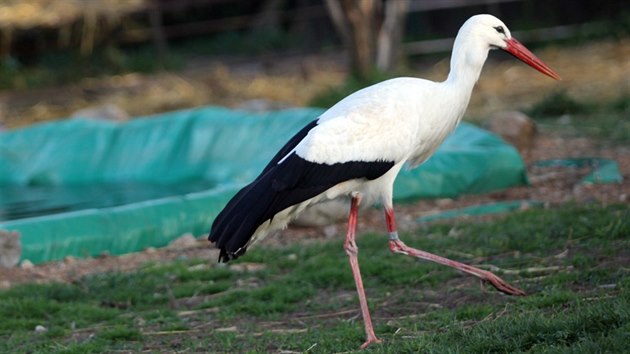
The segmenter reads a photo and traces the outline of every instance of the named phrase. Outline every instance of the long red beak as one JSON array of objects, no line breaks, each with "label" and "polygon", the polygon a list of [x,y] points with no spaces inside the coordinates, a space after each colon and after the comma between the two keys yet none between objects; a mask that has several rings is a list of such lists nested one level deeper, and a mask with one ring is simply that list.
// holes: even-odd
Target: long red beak
[{"label": "long red beak", "polygon": [[506,41],[507,46],[504,50],[525,63],[542,73],[554,79],[559,80],[561,79],[559,75],[553,70],[545,64],[522,44],[514,38],[511,38]]}]

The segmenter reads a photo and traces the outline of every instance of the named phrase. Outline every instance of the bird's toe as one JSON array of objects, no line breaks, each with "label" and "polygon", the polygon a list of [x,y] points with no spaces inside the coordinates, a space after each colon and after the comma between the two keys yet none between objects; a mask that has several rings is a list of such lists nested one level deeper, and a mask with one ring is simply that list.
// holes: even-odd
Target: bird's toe
[{"label": "bird's toe", "polygon": [[368,347],[369,345],[373,343],[378,344],[382,343],[382,341],[376,337],[372,337],[374,338],[368,338],[360,347],[360,349],[364,349]]}]

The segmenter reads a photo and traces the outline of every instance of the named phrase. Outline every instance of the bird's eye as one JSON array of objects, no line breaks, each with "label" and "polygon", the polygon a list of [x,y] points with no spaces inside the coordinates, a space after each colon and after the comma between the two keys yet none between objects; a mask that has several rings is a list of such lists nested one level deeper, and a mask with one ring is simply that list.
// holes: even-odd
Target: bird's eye
[{"label": "bird's eye", "polygon": [[498,27],[494,27],[494,28],[498,33],[505,34],[505,30],[504,30],[503,26],[496,26]]}]

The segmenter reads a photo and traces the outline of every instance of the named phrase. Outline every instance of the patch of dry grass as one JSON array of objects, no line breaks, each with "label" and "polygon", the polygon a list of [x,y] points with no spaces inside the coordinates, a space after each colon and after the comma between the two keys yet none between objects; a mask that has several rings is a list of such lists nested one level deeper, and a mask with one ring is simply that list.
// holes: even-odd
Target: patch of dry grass
[{"label": "patch of dry grass", "polygon": [[[206,60],[192,62],[179,73],[130,74],[99,79],[85,79],[75,85],[18,92],[6,92],[0,96],[3,107],[0,117],[10,129],[46,120],[62,118],[81,108],[113,102],[133,116],[138,116],[203,105],[239,106],[245,101],[256,99],[275,101],[280,106],[305,106],[315,95],[344,83],[347,74],[342,54],[291,57],[273,56],[252,60],[228,63]],[[630,55],[630,39],[589,43],[574,47],[551,47],[535,51],[541,58],[558,71],[564,80],[558,82],[540,74],[518,61],[492,53],[474,92],[468,112],[469,116],[482,117],[501,110],[525,109],[554,91],[565,91],[576,99],[587,99],[591,101],[612,100],[625,92],[630,94],[630,64],[627,59]],[[444,79],[448,70],[448,58],[445,54],[445,59],[430,67],[424,65],[413,70],[407,74],[436,80]]]}]

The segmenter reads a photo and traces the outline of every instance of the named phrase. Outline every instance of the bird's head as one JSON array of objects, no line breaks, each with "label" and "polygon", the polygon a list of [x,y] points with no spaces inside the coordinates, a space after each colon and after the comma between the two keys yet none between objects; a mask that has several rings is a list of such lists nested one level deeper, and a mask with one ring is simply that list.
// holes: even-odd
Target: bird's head
[{"label": "bird's head", "polygon": [[504,23],[499,19],[491,15],[485,14],[474,16],[467,20],[459,31],[465,33],[468,39],[485,44],[490,49],[500,49],[505,51],[542,73],[557,80],[561,77],[553,70],[545,64],[522,44],[511,35],[510,31]]}]

